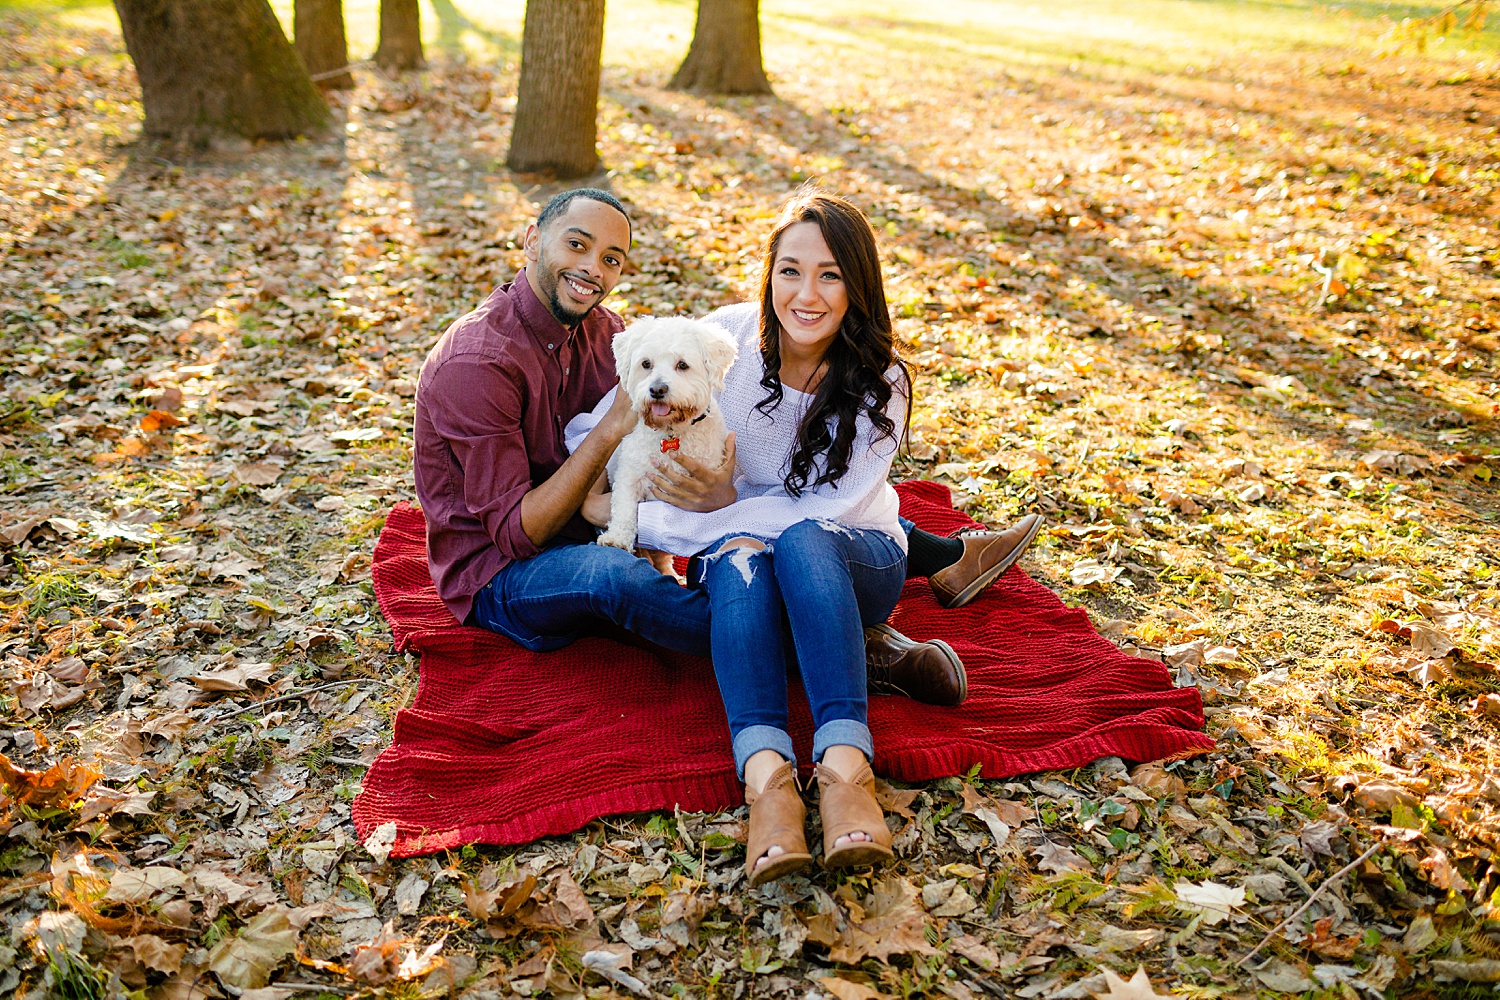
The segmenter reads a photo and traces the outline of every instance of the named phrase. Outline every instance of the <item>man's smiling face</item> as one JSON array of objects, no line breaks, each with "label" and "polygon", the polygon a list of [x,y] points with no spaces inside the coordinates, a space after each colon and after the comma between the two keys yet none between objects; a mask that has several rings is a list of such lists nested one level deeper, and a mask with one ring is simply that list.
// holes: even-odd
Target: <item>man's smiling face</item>
[{"label": "man's smiling face", "polygon": [[607,204],[580,196],[572,201],[562,215],[548,221],[545,227],[529,226],[525,239],[528,280],[533,290],[560,323],[570,327],[579,323],[618,284],[625,264],[630,240],[630,226],[625,216]]}]

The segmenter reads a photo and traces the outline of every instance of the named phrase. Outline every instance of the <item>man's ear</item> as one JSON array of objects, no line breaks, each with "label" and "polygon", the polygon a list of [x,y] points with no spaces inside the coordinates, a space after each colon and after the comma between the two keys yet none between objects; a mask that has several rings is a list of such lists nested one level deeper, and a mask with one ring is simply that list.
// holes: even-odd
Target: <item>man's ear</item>
[{"label": "man's ear", "polygon": [[614,336],[612,345],[616,363],[617,373],[623,386],[627,384],[633,372],[637,350],[653,325],[653,320],[640,320]]},{"label": "man's ear", "polygon": [[523,238],[523,247],[526,259],[530,263],[534,263],[538,260],[539,252],[540,232],[539,227],[534,223],[530,223]]},{"label": "man's ear", "polygon": [[704,323],[705,328],[703,339],[705,351],[705,363],[710,373],[712,386],[715,391],[721,391],[724,387],[726,373],[737,358],[738,351],[736,342],[725,329],[711,323]]}]

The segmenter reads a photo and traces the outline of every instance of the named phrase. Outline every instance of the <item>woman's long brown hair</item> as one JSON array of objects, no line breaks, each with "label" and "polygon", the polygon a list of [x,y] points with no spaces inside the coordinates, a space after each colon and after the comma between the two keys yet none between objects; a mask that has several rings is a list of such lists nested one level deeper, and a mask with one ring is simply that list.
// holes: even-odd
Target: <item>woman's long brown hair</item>
[{"label": "woman's long brown hair", "polygon": [[[818,226],[838,266],[847,293],[848,307],[837,335],[823,357],[827,369],[800,424],[783,485],[795,497],[805,489],[839,481],[848,470],[858,415],[865,412],[877,432],[876,440],[898,436],[894,422],[884,413],[894,390],[885,373],[894,365],[900,368],[909,427],[911,378],[908,368],[895,352],[892,325],[884,290],[877,243],[869,222],[861,211],[843,198],[816,192],[802,192],[787,204],[767,243],[763,259],[760,318],[760,347],[765,366],[761,385],[769,393],[756,407],[766,414],[782,402],[780,324],[775,313],[772,288],[776,258],[782,236],[791,226],[810,221]],[[826,456],[821,472],[813,479],[819,455]]]}]

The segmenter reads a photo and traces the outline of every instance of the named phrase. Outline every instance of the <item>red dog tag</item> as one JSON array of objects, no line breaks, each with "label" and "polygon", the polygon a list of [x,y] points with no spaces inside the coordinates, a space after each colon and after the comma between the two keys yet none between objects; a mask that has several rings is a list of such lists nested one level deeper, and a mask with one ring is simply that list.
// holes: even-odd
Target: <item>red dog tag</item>
[{"label": "red dog tag", "polygon": [[678,437],[673,437],[662,440],[661,445],[661,452],[665,454],[670,451],[680,450],[680,441]]}]

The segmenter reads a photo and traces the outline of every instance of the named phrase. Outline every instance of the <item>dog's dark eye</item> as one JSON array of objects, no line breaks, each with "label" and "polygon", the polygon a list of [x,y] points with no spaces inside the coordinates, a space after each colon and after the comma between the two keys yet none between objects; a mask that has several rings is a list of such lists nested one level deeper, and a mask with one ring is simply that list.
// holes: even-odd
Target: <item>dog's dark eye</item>
[{"label": "dog's dark eye", "polygon": [[676,365],[676,370],[681,371],[689,370],[689,364],[684,360],[679,360]]},{"label": "dog's dark eye", "polygon": [[641,367],[646,370],[650,370],[652,368],[652,364],[650,360],[642,360]]}]

